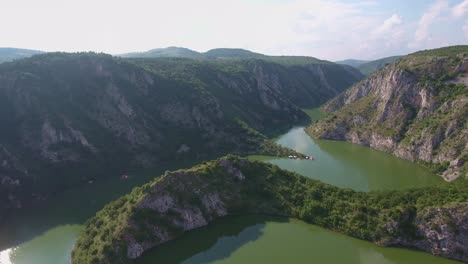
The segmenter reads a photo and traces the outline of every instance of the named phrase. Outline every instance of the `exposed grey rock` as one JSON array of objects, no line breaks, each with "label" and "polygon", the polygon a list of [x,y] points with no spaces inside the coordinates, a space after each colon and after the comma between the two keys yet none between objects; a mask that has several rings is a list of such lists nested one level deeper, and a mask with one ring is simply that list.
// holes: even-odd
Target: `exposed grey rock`
[{"label": "exposed grey rock", "polygon": [[[468,153],[468,121],[466,117],[468,106],[468,95],[466,91],[450,96],[441,97],[437,81],[425,82],[421,76],[438,79],[445,74],[451,74],[455,77],[451,80],[446,80],[445,85],[454,81],[461,83],[460,79],[467,71],[468,59],[465,55],[456,66],[446,57],[432,59],[423,65],[429,69],[419,70],[408,70],[404,67],[420,67],[420,58],[404,58],[404,65],[414,66],[401,66],[400,62],[396,62],[375,73],[344,92],[324,106],[324,110],[331,113],[336,119],[328,118],[324,121],[320,122],[308,129],[311,134],[324,139],[345,140],[391,153],[398,157],[414,161],[421,161],[434,164],[449,164],[447,168],[441,172],[441,176],[448,181],[455,179],[464,173],[463,164],[454,161],[459,160],[464,162]],[[467,172],[464,176],[468,178]]]},{"label": "exposed grey rock", "polygon": [[[219,193],[204,193],[207,191],[196,190],[192,190],[189,183],[182,183],[171,179],[171,181],[163,184],[157,185],[152,189],[152,195],[146,197],[136,206],[141,210],[148,209],[158,213],[162,218],[171,215],[177,215],[174,217],[170,217],[171,223],[166,223],[185,232],[208,225],[208,223],[214,219],[228,214],[228,209],[223,201],[224,197]],[[134,259],[140,256],[147,250],[155,246],[173,239],[173,235],[170,234],[167,229],[161,227],[158,222],[152,222],[148,221],[144,227],[152,230],[151,236],[146,240],[142,242],[136,242],[135,238],[129,234],[125,236],[128,244],[127,249],[127,258]],[[245,176],[228,161],[224,159],[223,163],[226,167],[229,173],[236,178]],[[183,192],[182,195],[188,195],[193,197],[189,200],[199,200],[200,204],[189,204],[186,200],[175,196],[179,192]],[[175,173],[176,177],[186,177],[185,173]],[[136,225],[132,224],[136,229],[140,228]],[[176,190],[169,192],[167,189]]]},{"label": "exposed grey rock", "polygon": [[[439,208],[432,208],[418,214],[414,221],[418,233],[422,238],[418,240],[409,240],[403,237],[397,238],[391,241],[387,241],[385,245],[401,245],[416,248],[426,252],[430,252],[434,255],[460,260],[464,262],[468,262],[468,249],[466,246],[468,243],[468,203],[462,205],[450,206]],[[388,227],[391,229],[396,229],[395,223],[389,223]]]}]

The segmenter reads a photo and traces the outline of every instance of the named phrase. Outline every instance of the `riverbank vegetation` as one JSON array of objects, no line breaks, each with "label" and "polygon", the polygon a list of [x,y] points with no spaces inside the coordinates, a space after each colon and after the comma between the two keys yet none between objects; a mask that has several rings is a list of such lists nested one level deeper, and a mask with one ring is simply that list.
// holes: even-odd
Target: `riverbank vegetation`
[{"label": "riverbank vegetation", "polygon": [[[218,160],[203,163],[191,169],[169,172],[153,181],[135,189],[129,194],[108,205],[87,222],[85,229],[78,240],[72,255],[73,263],[128,263],[134,247],[140,246],[143,251],[175,238],[198,226],[187,227],[186,215],[197,211],[201,212],[201,216],[207,223],[222,215],[255,214],[280,215],[299,218],[311,223],[355,237],[387,245],[398,244],[402,241],[409,245],[415,241],[423,241],[427,238],[421,230],[421,226],[432,221],[427,212],[441,210],[446,212],[445,221],[455,235],[462,228],[453,223],[458,216],[442,208],[468,207],[468,182],[464,181],[432,187],[408,190],[364,193],[336,187],[283,170],[277,166],[257,161],[251,161],[234,156],[228,156]],[[217,197],[216,205],[218,210],[227,214],[219,214],[204,202],[207,197]],[[157,205],[162,196],[172,201],[165,210],[161,211]]]}]

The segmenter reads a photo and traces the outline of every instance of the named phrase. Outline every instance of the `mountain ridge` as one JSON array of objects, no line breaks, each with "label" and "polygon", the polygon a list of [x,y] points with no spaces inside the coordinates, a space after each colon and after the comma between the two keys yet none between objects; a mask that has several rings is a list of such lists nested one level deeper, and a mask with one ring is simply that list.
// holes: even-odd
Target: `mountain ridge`
[{"label": "mountain ridge", "polygon": [[187,48],[172,46],[171,47],[163,48],[157,48],[142,52],[133,52],[129,53],[119,54],[116,56],[125,57],[173,57],[196,58],[201,58],[202,54],[196,51]]},{"label": "mountain ridge", "polygon": [[43,52],[38,50],[25,49],[6,47],[0,47],[0,63],[6,62],[18,59],[26,58],[37,54],[41,54],[45,52]]},{"label": "mountain ridge", "polygon": [[360,64],[357,68],[366,76],[368,76],[377,71],[381,69],[387,65],[394,62],[403,57],[403,56],[398,55],[396,56],[385,57],[383,58],[367,62]]},{"label": "mountain ridge", "polygon": [[468,178],[467,152],[468,128],[468,90],[467,86],[468,58],[468,46],[454,46],[432,50],[420,51],[404,57],[378,71],[355,85],[327,103],[323,108],[329,115],[307,129],[308,133],[316,138],[345,140],[383,150],[405,159],[422,163],[433,168],[447,180],[453,180],[461,176]]},{"label": "mountain ridge", "polygon": [[318,63],[328,64],[333,62],[318,59],[314,57],[304,56],[295,56],[281,55],[275,56],[258,53],[249,50],[237,48],[217,48],[211,49],[205,52],[199,52],[185,48],[172,46],[172,47],[152,49],[152,50],[141,52],[137,52],[118,54],[115,56],[127,58],[155,58],[174,57],[178,58],[201,59],[211,60],[228,59],[232,60],[241,59],[260,59],[269,60],[277,62],[282,62],[290,64],[295,64]]},{"label": "mountain ridge", "polygon": [[363,75],[368,76],[384,67],[389,64],[403,57],[404,56],[397,55],[395,56],[386,57],[382,58],[373,60],[364,60],[350,59],[339,61],[335,61],[335,63],[344,65],[348,65],[353,67],[359,70]]},{"label": "mountain ridge", "polygon": [[350,59],[349,59],[345,59],[347,60],[335,61],[335,63],[339,64],[348,65],[357,68],[362,64],[369,62],[369,60]]}]

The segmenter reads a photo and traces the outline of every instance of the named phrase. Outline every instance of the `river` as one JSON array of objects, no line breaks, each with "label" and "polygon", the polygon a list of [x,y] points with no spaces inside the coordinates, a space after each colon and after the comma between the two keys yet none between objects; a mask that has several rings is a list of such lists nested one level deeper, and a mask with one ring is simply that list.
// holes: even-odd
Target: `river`
[{"label": "river", "polygon": [[[359,263],[386,264],[409,263],[440,264],[459,263],[416,251],[398,248],[383,248],[368,242],[348,237],[298,220],[257,216],[241,216],[222,219],[207,227],[190,232],[182,238],[171,242],[146,254],[135,263],[141,264],[202,263],[230,263],[234,264],[253,263]],[[127,192],[134,186],[147,181],[167,168],[161,168],[149,172],[130,174],[129,181],[113,180],[98,182],[85,188],[68,191],[44,207],[9,217],[7,224],[0,228],[0,264],[68,264],[71,250],[78,234],[83,229],[82,223],[106,203]],[[276,139],[278,143],[314,157],[314,161],[304,160],[278,159],[258,156],[250,158],[263,160],[303,175],[341,187],[346,187],[361,191],[385,190],[424,186],[443,183],[440,177],[417,165],[385,153],[345,142],[314,140],[307,136],[302,127],[297,127]],[[307,112],[314,118],[319,114],[316,110]],[[171,167],[188,167],[192,164],[176,164]]]}]

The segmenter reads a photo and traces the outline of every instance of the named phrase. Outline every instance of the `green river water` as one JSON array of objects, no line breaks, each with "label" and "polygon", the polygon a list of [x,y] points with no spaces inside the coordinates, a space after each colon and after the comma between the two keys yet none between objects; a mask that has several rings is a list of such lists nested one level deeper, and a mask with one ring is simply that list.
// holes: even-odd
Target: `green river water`
[{"label": "green river water", "polygon": [[[141,264],[202,263],[231,263],[235,264],[254,263],[337,263],[390,264],[403,263],[430,264],[459,263],[416,251],[398,248],[383,248],[368,242],[348,237],[298,220],[257,216],[239,216],[222,219],[207,227],[190,232],[180,239],[168,243],[155,250],[149,252],[135,263]],[[82,188],[68,191],[44,207],[11,216],[0,228],[0,264],[69,264],[71,250],[78,234],[83,228],[82,224],[106,203],[131,190],[132,187],[143,183],[167,169],[189,167],[193,164],[175,164],[164,168],[131,174],[128,181],[113,179],[92,184]],[[301,160],[279,159],[258,156],[250,158],[267,161],[289,170],[338,186],[363,191],[398,189],[444,183],[441,179],[424,168],[382,152],[344,142],[313,140],[305,134],[303,128],[297,126],[277,139],[278,143],[314,157],[315,161]],[[316,110],[308,113],[314,118],[319,114]]]}]

